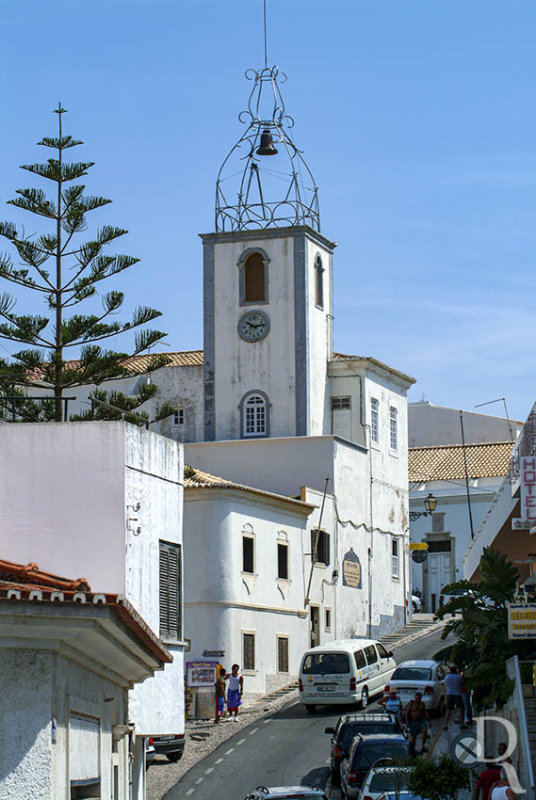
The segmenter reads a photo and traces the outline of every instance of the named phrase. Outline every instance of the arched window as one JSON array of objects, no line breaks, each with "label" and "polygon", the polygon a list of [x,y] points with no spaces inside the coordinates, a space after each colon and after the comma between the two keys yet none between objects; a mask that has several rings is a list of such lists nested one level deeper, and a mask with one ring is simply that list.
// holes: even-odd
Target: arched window
[{"label": "arched window", "polygon": [[319,308],[323,309],[324,305],[324,294],[323,277],[324,269],[322,263],[321,257],[318,255],[315,260],[315,267],[314,271],[315,279],[315,305]]},{"label": "arched window", "polygon": [[247,257],[244,267],[245,293],[245,302],[263,302],[265,299],[265,267],[263,258],[260,253],[254,252]]},{"label": "arched window", "polygon": [[241,404],[242,422],[242,435],[244,438],[268,436],[269,431],[268,422],[268,401],[266,395],[262,392],[258,391],[245,396]]},{"label": "arched window", "polygon": [[263,304],[268,303],[268,270],[269,258],[266,252],[259,248],[244,251],[241,255],[238,262],[238,266],[240,270],[239,287],[239,301],[241,305],[248,304]]}]

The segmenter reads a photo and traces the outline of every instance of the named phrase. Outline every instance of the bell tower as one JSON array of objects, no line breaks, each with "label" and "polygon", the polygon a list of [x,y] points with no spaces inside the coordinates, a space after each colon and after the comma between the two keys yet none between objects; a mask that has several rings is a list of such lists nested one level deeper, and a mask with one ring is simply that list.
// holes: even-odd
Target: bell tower
[{"label": "bell tower", "polygon": [[287,78],[275,67],[246,71],[246,77],[253,82],[247,109],[238,116],[245,130],[222,163],[216,185],[215,232],[201,235],[204,248],[204,387],[205,441],[217,440],[317,435],[329,432],[329,399],[327,364],[332,355],[332,256],[335,245],[321,234],[317,185],[290,132],[294,123],[286,113],[279,85]]}]

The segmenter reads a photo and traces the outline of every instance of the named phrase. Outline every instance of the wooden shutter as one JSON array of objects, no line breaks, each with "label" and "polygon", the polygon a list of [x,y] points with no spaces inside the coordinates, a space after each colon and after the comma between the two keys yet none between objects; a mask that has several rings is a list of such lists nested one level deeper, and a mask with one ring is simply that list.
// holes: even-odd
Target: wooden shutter
[{"label": "wooden shutter", "polygon": [[167,639],[182,640],[182,585],[181,562],[181,546],[176,544],[160,541],[159,588],[160,610],[160,637]]},{"label": "wooden shutter", "polygon": [[255,634],[245,633],[243,635],[243,661],[244,669],[250,671],[255,670]]},{"label": "wooden shutter", "polygon": [[288,638],[284,637],[277,637],[278,654],[277,652],[278,660],[278,672],[287,673],[289,672],[289,642]]}]

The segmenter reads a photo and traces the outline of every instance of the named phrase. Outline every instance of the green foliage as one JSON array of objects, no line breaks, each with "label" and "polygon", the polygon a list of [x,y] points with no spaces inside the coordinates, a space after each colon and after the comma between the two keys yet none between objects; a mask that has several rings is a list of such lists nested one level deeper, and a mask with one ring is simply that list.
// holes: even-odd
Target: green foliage
[{"label": "green foliage", "polygon": [[470,788],[469,771],[459,766],[444,753],[436,760],[415,759],[411,764],[407,787],[409,791],[427,800],[457,800],[458,794],[461,790]]},{"label": "green foliage", "polygon": [[[145,352],[165,336],[164,332],[142,328],[160,315],[160,311],[144,306],[135,310],[129,321],[122,322],[116,319],[125,299],[122,291],[114,290],[101,295],[101,311],[81,314],[80,304],[97,296],[99,282],[116,276],[137,263],[139,259],[126,255],[105,253],[104,249],[128,231],[108,224],[98,229],[95,235],[86,242],[77,243],[77,235],[88,228],[87,214],[112,202],[104,197],[85,195],[85,184],[72,182],[85,176],[94,164],[88,161],[69,163],[64,160],[64,152],[83,143],[62,132],[62,117],[66,110],[60,106],[54,112],[58,114],[59,136],[43,138],[38,144],[54,151],[56,156],[43,163],[22,165],[22,169],[53,184],[51,199],[42,188],[22,188],[8,203],[49,223],[52,229],[43,233],[27,235],[12,222],[0,222],[0,235],[15,249],[16,263],[10,254],[0,254],[0,278],[23,288],[40,293],[47,310],[47,314],[16,314],[14,299],[7,293],[0,294],[0,338],[28,345],[29,349],[14,354],[12,361],[0,360],[0,420],[61,420],[63,411],[61,400],[66,389],[89,384],[99,385],[104,381],[158,368],[166,362],[164,357],[156,356],[139,372],[132,361],[126,369],[125,359]],[[77,418],[120,419],[120,412],[108,407],[115,406],[127,414],[152,397],[144,388],[133,396],[98,390],[93,397],[100,402],[99,411],[89,410]],[[102,349],[96,342],[136,330],[133,352],[129,354]],[[50,402],[24,400],[28,387],[40,389],[42,394],[52,391],[54,396],[52,418]],[[65,348],[77,348],[80,357],[76,361],[64,359]],[[165,410],[159,409],[158,419]]]},{"label": "green foliage", "polygon": [[518,571],[507,559],[505,555],[485,547],[480,563],[481,582],[458,581],[444,588],[444,592],[460,591],[437,611],[437,617],[443,618],[450,614],[457,615],[448,621],[442,633],[443,641],[452,633],[456,638],[454,642],[434,655],[439,660],[448,661],[464,668],[467,686],[473,690],[473,703],[478,710],[495,706],[500,707],[505,705],[515,686],[506,673],[506,660],[516,654],[521,658],[536,655],[536,648],[534,642],[509,641],[506,604],[514,599],[519,575]]}]

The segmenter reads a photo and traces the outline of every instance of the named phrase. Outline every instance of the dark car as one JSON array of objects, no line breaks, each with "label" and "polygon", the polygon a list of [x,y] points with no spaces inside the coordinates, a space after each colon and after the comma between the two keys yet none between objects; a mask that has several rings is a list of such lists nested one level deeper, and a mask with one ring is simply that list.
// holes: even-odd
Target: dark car
[{"label": "dark car", "polygon": [[169,761],[176,762],[182,757],[185,745],[185,741],[184,734],[176,734],[172,735],[153,736],[149,740],[149,744],[153,745],[155,753],[165,755]]},{"label": "dark car", "polygon": [[371,766],[384,760],[391,760],[395,764],[403,764],[410,759],[409,742],[400,734],[378,734],[366,736],[359,734],[353,741],[347,756],[343,760],[340,767],[341,791],[344,798],[356,798],[362,785],[363,781]]},{"label": "dark car", "polygon": [[397,734],[402,732],[398,722],[394,717],[384,713],[374,713],[363,715],[348,712],[340,717],[335,727],[325,727],[325,733],[332,734],[330,767],[333,782],[338,782],[340,775],[340,764],[346,755],[356,735],[361,734],[365,735],[376,734]]}]

